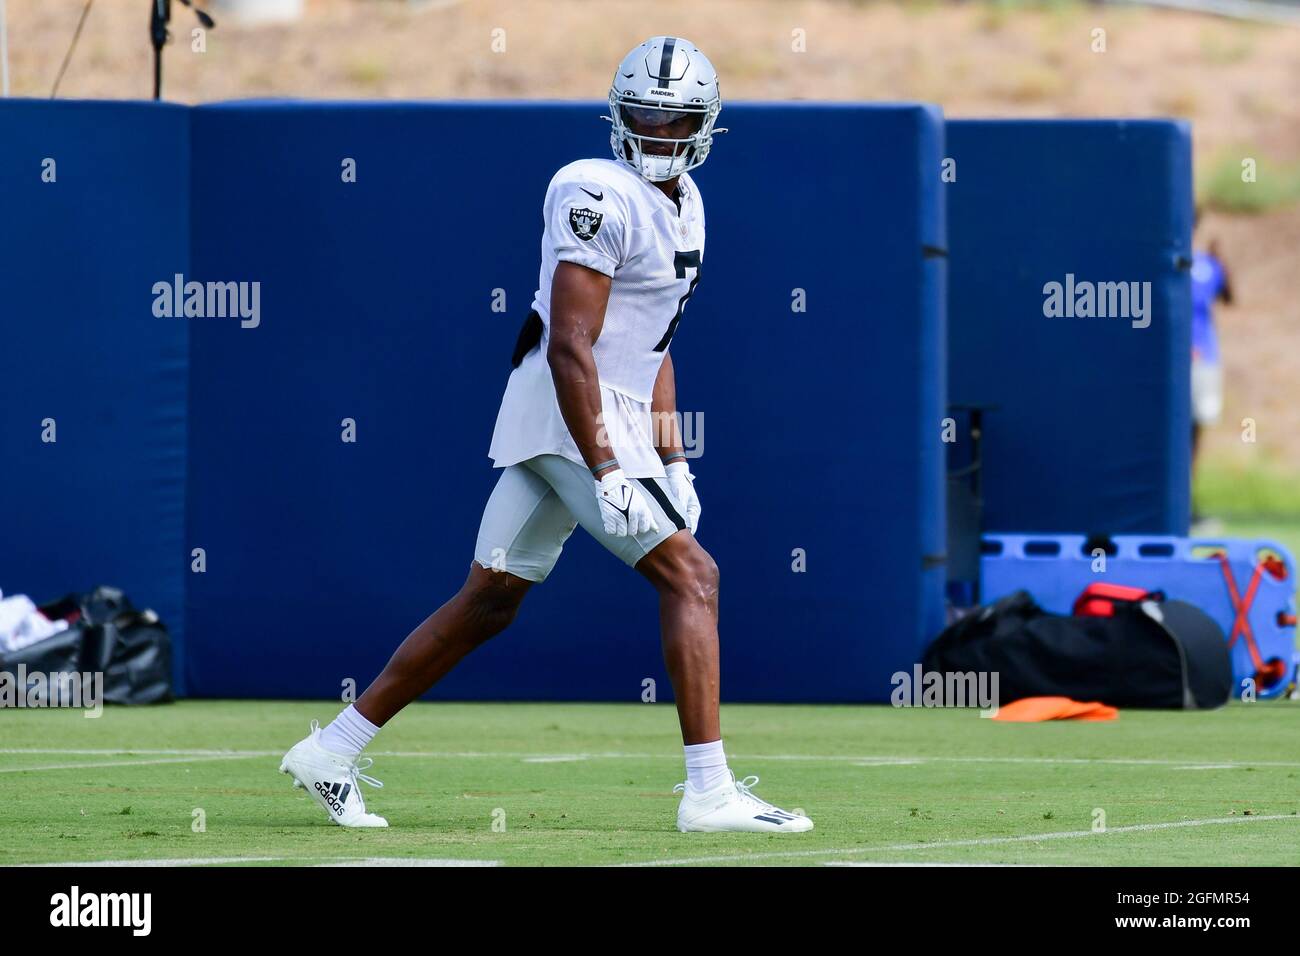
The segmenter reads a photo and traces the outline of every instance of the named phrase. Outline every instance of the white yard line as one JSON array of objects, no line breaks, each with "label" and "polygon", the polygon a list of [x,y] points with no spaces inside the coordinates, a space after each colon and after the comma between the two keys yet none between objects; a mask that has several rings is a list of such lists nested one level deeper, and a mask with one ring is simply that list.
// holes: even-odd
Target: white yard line
[{"label": "white yard line", "polygon": [[[819,857],[847,857],[863,854],[891,853],[978,846],[1001,846],[1019,843],[1104,836],[1108,835],[1158,831],[1170,829],[1286,820],[1294,822],[1300,821],[1300,816],[1292,814],[1212,818],[1110,827],[1106,831],[1079,830],[1029,834],[1014,836],[888,845],[883,846],[687,857],[612,865],[618,867],[660,867],[782,859],[809,859]],[[312,862],[317,866],[499,866],[500,861],[445,858],[428,859],[410,858],[287,856],[183,858],[136,860],[110,860],[25,864],[19,866],[54,867],[170,867],[275,862]],[[932,862],[912,863],[839,860],[831,859],[823,865],[858,866],[1000,866],[1019,864],[950,863]]]},{"label": "white yard line", "polygon": [[555,763],[578,762],[584,761],[588,759],[585,755],[571,754],[563,755],[541,755],[526,757],[522,758],[524,763]]},{"label": "white yard line", "polygon": [[76,770],[92,768],[115,768],[119,767],[190,763],[234,759],[247,759],[241,755],[210,755],[206,756],[177,757],[140,760],[123,760],[41,765],[22,767],[0,767],[0,773],[23,773],[59,770]]},{"label": "white yard line", "polygon": [[501,866],[500,861],[490,860],[446,858],[432,858],[428,859],[412,858],[341,858],[328,862],[316,863],[315,866],[326,867],[358,866],[375,867],[490,867]]},{"label": "white yard line", "polygon": [[821,865],[835,867],[955,867],[959,868],[982,867],[1007,867],[1040,866],[1039,864],[974,863],[918,862],[903,861],[899,862],[846,861],[827,860]]},{"label": "white yard line", "polygon": [[1300,823],[1300,816],[1292,814],[1213,818],[1109,827],[1100,833],[1090,830],[1063,831],[1006,837],[981,838],[869,847],[707,856],[617,864],[621,867],[646,867],[691,865],[722,862],[743,862],[768,859],[789,859],[843,856],[978,846],[995,846],[1029,842],[1105,836],[1115,834],[1156,831],[1168,829],[1285,820]]},{"label": "white yard line", "polygon": [[217,749],[153,749],[111,748],[91,749],[69,748],[0,748],[0,754],[39,754],[107,756],[112,755],[140,755],[144,756],[163,755],[208,756],[241,756],[239,757],[282,755],[284,751],[268,751]]},{"label": "white yard line", "polygon": [[18,866],[44,867],[166,867],[219,865],[276,862],[303,862],[322,867],[356,866],[377,867],[385,866],[402,867],[481,867],[500,866],[500,861],[447,858],[322,857],[316,856],[243,856],[238,857],[188,858],[169,858],[138,860],[110,860],[23,864]]},{"label": "white yard line", "polygon": [[45,868],[64,867],[151,867],[197,865],[215,865],[260,862],[274,862],[290,858],[273,856],[257,857],[226,857],[126,860],[102,860],[18,864],[16,866]]},{"label": "white yard line", "polygon": [[[903,766],[926,763],[1001,763],[1037,765],[1050,764],[1137,766],[1164,766],[1179,769],[1203,768],[1230,769],[1249,767],[1300,768],[1300,761],[1249,760],[1208,763],[1199,763],[1193,758],[1127,758],[895,755],[728,754],[733,762],[748,760],[849,763],[867,766]],[[668,751],[651,753],[621,752],[559,753],[472,751],[391,751],[369,750],[366,755],[378,758],[481,759],[516,759],[534,763],[572,761],[592,759],[667,759],[680,762],[681,754]],[[0,748],[0,755],[40,754],[113,756],[180,756],[233,758],[280,757],[285,752],[280,750],[154,749],[141,748],[97,749],[58,748]]]},{"label": "white yard line", "polygon": [[[1168,759],[1160,758],[1084,758],[1031,757],[925,756],[914,758],[923,762],[950,762],[973,763],[993,762],[1000,763],[1106,765],[1131,766],[1158,766],[1183,767],[1196,762],[1194,758]],[[1295,768],[1300,766],[1300,761],[1254,761],[1248,760],[1218,764],[1226,768],[1263,767]],[[802,759],[796,757],[774,759]]]},{"label": "white yard line", "polygon": [[1193,771],[1212,770],[1235,769],[1234,765],[1218,763],[1220,764],[1206,764],[1177,766],[1172,769],[1185,771],[1188,770]]}]

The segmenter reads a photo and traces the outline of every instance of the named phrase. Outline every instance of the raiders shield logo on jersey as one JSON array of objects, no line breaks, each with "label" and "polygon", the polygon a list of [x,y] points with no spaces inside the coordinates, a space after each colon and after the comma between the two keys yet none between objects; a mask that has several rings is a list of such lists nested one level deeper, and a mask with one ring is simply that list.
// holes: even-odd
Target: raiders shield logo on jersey
[{"label": "raiders shield logo on jersey", "polygon": [[570,208],[569,219],[572,230],[578,238],[584,241],[590,241],[598,232],[603,220],[603,214],[584,208]]}]

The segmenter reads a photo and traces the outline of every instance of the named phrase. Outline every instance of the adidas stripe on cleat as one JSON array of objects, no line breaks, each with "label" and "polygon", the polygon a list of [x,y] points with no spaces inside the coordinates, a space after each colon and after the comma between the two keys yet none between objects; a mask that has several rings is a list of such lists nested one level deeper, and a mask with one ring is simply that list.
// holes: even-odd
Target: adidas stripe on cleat
[{"label": "adidas stripe on cleat", "polygon": [[708,791],[697,791],[687,783],[678,784],[673,791],[684,794],[678,810],[677,827],[681,832],[805,832],[813,829],[813,822],[807,817],[786,811],[762,800],[752,793],[752,788],[760,779],[756,776],[749,776],[738,782],[732,773],[730,779]]}]

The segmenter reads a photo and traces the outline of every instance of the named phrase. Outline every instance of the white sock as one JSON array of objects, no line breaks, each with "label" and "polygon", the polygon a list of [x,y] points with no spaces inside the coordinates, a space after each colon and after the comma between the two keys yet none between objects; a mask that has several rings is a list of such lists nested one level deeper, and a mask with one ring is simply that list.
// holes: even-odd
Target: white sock
[{"label": "white sock", "polygon": [[333,753],[353,757],[358,756],[378,732],[381,728],[369,722],[354,706],[350,705],[320,732],[319,743],[322,748]]},{"label": "white sock", "polygon": [[689,784],[694,789],[699,791],[710,790],[729,779],[729,775],[722,740],[707,743],[684,746],[686,770]]}]

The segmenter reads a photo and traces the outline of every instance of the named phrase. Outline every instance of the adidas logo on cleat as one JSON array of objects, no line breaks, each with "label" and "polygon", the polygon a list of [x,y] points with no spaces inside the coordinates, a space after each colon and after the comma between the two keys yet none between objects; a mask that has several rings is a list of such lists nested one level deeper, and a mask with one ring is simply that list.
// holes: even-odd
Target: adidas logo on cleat
[{"label": "adidas logo on cleat", "polygon": [[319,780],[314,786],[337,815],[342,816],[344,812],[344,805],[352,787],[351,783],[344,784],[337,782],[330,786]]},{"label": "adidas logo on cleat", "polygon": [[798,818],[796,816],[785,811],[774,808],[763,813],[755,815],[754,819],[781,825]]}]

